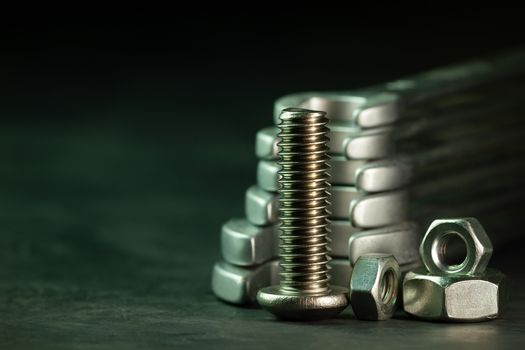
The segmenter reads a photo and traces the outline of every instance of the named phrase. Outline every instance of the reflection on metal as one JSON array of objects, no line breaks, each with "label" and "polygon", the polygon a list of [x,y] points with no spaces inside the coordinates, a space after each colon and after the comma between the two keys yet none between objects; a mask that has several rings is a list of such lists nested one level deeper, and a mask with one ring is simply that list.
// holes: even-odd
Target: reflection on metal
[{"label": "reflection on metal", "polygon": [[[273,120],[277,123],[282,110],[289,107],[325,111],[328,118],[330,167],[327,171],[332,185],[329,210],[332,230],[331,255],[338,258],[345,256],[354,264],[360,255],[374,251],[392,254],[398,259],[402,272],[420,266],[416,242],[421,240],[424,228],[438,217],[479,217],[496,247],[516,239],[516,233],[505,226],[515,226],[525,209],[525,117],[525,51],[440,69],[355,91],[309,92],[286,95],[275,102]],[[256,136],[257,184],[246,192],[246,224],[253,226],[250,238],[240,238],[251,233],[229,232],[223,240],[224,259],[232,266],[249,266],[251,272],[278,257],[279,165],[278,129],[275,125],[260,130]],[[435,292],[434,286],[424,282],[417,282],[424,286],[419,290],[408,288],[403,297],[417,308],[413,293],[419,293],[416,299]],[[254,298],[229,297],[223,299],[240,304]],[[266,277],[256,287],[264,287],[277,282]],[[239,272],[229,276],[243,275]],[[333,284],[343,279],[338,277]]]}]

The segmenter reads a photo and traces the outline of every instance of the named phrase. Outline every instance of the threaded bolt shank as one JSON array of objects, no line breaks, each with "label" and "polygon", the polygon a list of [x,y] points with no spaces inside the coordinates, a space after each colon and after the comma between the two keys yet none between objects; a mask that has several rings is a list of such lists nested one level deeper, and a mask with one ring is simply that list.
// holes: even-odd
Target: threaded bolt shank
[{"label": "threaded bolt shank", "polygon": [[301,293],[319,294],[329,292],[328,257],[328,218],[329,214],[327,209],[329,196],[328,151],[328,129],[326,125],[328,121],[324,112],[308,111],[301,109],[287,109],[281,114],[279,151],[280,179],[280,210],[279,217],[281,224],[280,248],[281,284],[281,292],[294,294]]},{"label": "threaded bolt shank", "polygon": [[280,318],[298,320],[314,320],[332,317],[342,311],[348,304],[347,289],[329,285],[329,265],[328,210],[329,200],[328,131],[326,113],[298,108],[288,108],[283,110],[280,116],[279,151],[280,178],[279,183],[280,204],[279,215],[281,233],[280,238],[280,285],[268,287],[259,291],[257,297],[259,304]]}]

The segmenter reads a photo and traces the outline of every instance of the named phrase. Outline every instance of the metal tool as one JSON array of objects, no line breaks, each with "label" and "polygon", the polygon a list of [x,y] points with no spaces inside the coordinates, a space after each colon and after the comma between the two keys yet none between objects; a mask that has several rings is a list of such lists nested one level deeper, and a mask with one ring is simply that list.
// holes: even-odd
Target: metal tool
[{"label": "metal tool", "polygon": [[389,125],[397,121],[404,115],[401,111],[409,107],[449,94],[456,93],[484,84],[496,82],[525,72],[525,52],[514,52],[507,55],[434,70],[429,72],[377,86],[352,92],[314,92],[298,93],[285,96],[276,101],[274,107],[274,116],[276,124],[281,110],[288,107],[297,107],[321,110],[326,112],[331,120],[345,121],[365,129]]},{"label": "metal tool", "polygon": [[337,121],[346,122],[359,127],[366,128],[376,127],[390,124],[399,119],[399,96],[395,93],[383,92],[378,89],[373,90],[346,92],[316,92],[298,93],[285,96],[276,101],[274,107],[274,112],[275,122],[278,123],[278,116],[281,110],[290,107],[297,107],[308,108],[326,111],[329,116],[330,120]]},{"label": "metal tool", "polygon": [[278,144],[279,140],[277,137],[279,130],[277,127],[271,126],[270,127],[266,127],[258,131],[256,135],[255,149],[255,153],[258,159],[265,160],[276,160],[278,153]]},{"label": "metal tool", "polygon": [[344,142],[344,154],[347,159],[378,159],[391,156],[395,152],[394,135],[394,128],[382,127],[384,128],[375,128],[367,130],[363,130],[348,137]]},{"label": "metal tool", "polygon": [[246,217],[252,224],[262,226],[270,225],[276,222],[278,214],[279,198],[277,194],[266,191],[258,186],[250,186],[246,192],[245,201],[245,209]]},{"label": "metal tool", "polygon": [[[348,219],[349,217],[352,224],[357,227],[366,228],[371,228],[400,223],[407,219],[408,205],[407,191],[403,190],[372,194],[369,195],[359,191],[354,186],[331,186],[331,203],[329,204],[330,218],[335,219]],[[265,200],[261,200],[262,196],[255,198],[255,191],[252,191],[249,198],[250,202],[250,208],[249,217],[259,216],[255,221],[270,224],[277,222],[277,216],[274,208],[279,199],[277,194],[273,197],[264,195]],[[260,215],[269,215],[266,217],[260,217]]]},{"label": "metal tool", "polygon": [[[382,158],[390,156],[394,151],[394,129],[390,127],[376,128],[368,130],[363,130],[347,123],[331,121],[330,125],[329,142],[330,154],[345,156],[350,159],[364,159],[369,160]],[[256,136],[256,154],[259,159],[266,160],[278,160],[278,149],[277,144],[279,140],[277,136],[279,130],[275,127],[267,127],[260,130]]]},{"label": "metal tool", "polygon": [[240,267],[223,261],[215,263],[212,273],[212,290],[217,297],[228,302],[241,305],[254,303],[256,299],[256,294],[261,288],[278,283],[278,274],[274,272],[278,270],[278,261],[274,260],[254,267]]},{"label": "metal tool", "polygon": [[[328,163],[330,167],[328,171],[331,177],[330,178],[331,184],[336,185],[352,185],[356,183],[355,175],[359,169],[368,162],[365,160],[348,160],[341,156],[332,156]],[[257,175],[257,179],[258,185],[266,191],[276,192],[278,189],[279,174],[278,176],[279,168],[277,162],[262,160],[258,162]]]},{"label": "metal tool", "polygon": [[281,222],[280,255],[281,279],[279,285],[263,288],[257,293],[257,299],[260,305],[282,319],[311,320],[333,317],[344,309],[348,304],[346,288],[329,285],[327,236],[328,216],[328,156],[327,119],[325,113],[321,112],[293,108],[283,110],[280,119],[280,172],[280,218]]},{"label": "metal tool", "polygon": [[[525,63],[525,51],[492,60],[485,60],[437,70],[369,88],[346,92],[312,92],[289,95],[276,101],[274,117],[277,123],[282,109],[286,107],[299,107],[327,111],[330,161],[328,161],[332,196],[329,208],[331,220],[331,256],[344,256],[350,252],[350,260],[373,250],[394,254],[401,263],[400,270],[406,271],[420,266],[413,235],[403,228],[407,219],[427,224],[436,216],[481,215],[487,227],[499,229],[495,239],[499,242],[509,242],[513,235],[501,224],[515,221],[524,209],[525,167],[523,161],[525,126],[523,115],[525,108]],[[223,253],[227,261],[255,269],[278,256],[277,228],[279,199],[279,166],[277,162],[280,138],[276,126],[259,130],[256,140],[256,154],[259,160],[257,184],[246,191],[246,225],[251,227],[246,234],[241,230],[223,230]],[[230,274],[230,278],[239,278],[237,274]]]},{"label": "metal tool", "polygon": [[223,258],[230,263],[240,266],[251,266],[260,264],[265,262],[277,255],[276,246],[271,242],[277,242],[279,237],[278,231],[271,226],[263,227],[259,227],[251,224],[245,219],[232,219],[223,225],[221,236],[221,249]]},{"label": "metal tool", "polygon": [[[245,219],[231,219],[222,226],[221,249],[223,259],[228,262],[240,266],[254,266],[274,259],[278,257],[279,247],[279,226],[276,224],[269,226],[260,227],[254,225]],[[348,257],[348,244],[349,238],[360,230],[350,226],[348,220],[331,220],[329,223],[329,233],[328,233],[330,253],[330,257]]]},{"label": "metal tool", "polygon": [[[418,249],[420,238],[417,223],[407,222],[397,225],[362,231],[357,228],[350,226],[348,220],[330,220],[328,233],[330,253],[330,257],[348,257],[353,265],[359,256],[369,253],[388,253],[395,256],[404,272],[419,266],[421,263],[419,259]],[[279,228],[277,224],[263,227],[256,226],[245,219],[232,219],[224,224],[222,230],[221,247],[223,259],[229,263],[239,266],[255,266],[277,258],[279,250]]]},{"label": "metal tool", "polygon": [[360,256],[373,253],[380,253],[393,255],[396,259],[399,265],[412,265],[419,262],[419,258],[418,249],[421,237],[419,230],[419,226],[414,222],[404,222],[402,224],[358,232],[350,236],[348,243],[349,259],[352,265],[355,265]]},{"label": "metal tool", "polygon": [[[216,263],[213,268],[212,275],[212,290],[217,297],[227,302],[238,305],[252,304],[256,302],[256,295],[259,289],[279,283],[280,279],[278,260],[273,260],[263,264],[251,267],[241,267],[222,261]],[[352,269],[347,259],[334,259],[328,262],[330,267],[331,281],[334,285],[347,286],[350,284],[350,278]]]},{"label": "metal tool", "polygon": [[[349,210],[351,201],[355,198],[360,198],[361,194],[354,186],[331,186],[331,200],[329,206],[329,210],[331,213],[331,218],[336,219],[347,219],[350,214]],[[266,215],[269,217],[256,219],[259,221],[269,224],[277,222],[277,213],[273,208],[275,207],[274,203],[279,202],[279,195],[275,193],[273,198],[266,196],[267,200],[259,200],[263,196],[253,199],[254,192],[251,192],[250,201],[250,206],[256,207],[260,205],[265,207],[253,209],[250,209],[250,216],[256,216],[255,212]]]},{"label": "metal tool", "polygon": [[349,209],[350,217],[350,221],[353,226],[363,228],[374,228],[384,226],[398,224],[408,219],[408,192],[404,190],[393,191],[368,195],[360,193],[352,201]]},{"label": "metal tool", "polygon": [[388,158],[390,159],[370,162],[359,167],[355,173],[355,185],[358,190],[371,193],[378,192],[383,192],[400,189],[408,185],[412,179],[412,168],[407,161],[403,162],[395,158]]}]

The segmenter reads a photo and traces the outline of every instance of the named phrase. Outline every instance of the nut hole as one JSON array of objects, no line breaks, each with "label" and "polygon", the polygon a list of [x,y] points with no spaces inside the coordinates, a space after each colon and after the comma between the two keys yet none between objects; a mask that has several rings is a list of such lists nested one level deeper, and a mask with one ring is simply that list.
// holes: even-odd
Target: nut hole
[{"label": "nut hole", "polygon": [[392,269],[388,269],[382,276],[381,287],[381,299],[383,303],[387,305],[390,304],[394,304],[396,300],[397,296],[397,291],[398,289],[396,275]]},{"label": "nut hole", "polygon": [[455,232],[448,232],[443,235],[435,242],[434,255],[436,264],[446,270],[451,271],[458,269],[466,261],[468,253],[467,248],[467,244],[462,236]]}]

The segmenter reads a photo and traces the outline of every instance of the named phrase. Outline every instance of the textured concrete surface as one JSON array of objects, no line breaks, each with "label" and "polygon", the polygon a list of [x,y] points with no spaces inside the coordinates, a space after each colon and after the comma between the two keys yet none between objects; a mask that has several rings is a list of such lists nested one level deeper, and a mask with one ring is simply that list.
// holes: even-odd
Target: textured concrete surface
[{"label": "textured concrete surface", "polygon": [[[0,349],[135,349],[226,348],[231,349],[300,348],[304,349],[335,348],[402,348],[441,347],[447,344],[458,346],[519,346],[524,340],[525,293],[523,276],[515,266],[514,252],[495,262],[511,274],[512,296],[507,315],[503,320],[476,324],[440,324],[416,321],[401,313],[393,320],[378,323],[357,321],[349,308],[336,319],[315,323],[280,323],[261,309],[235,307],[218,301],[209,290],[212,263],[219,258],[219,235],[221,222],[242,212],[244,189],[255,180],[255,161],[250,146],[254,133],[224,130],[228,137],[219,137],[213,124],[199,130],[199,139],[181,135],[173,124],[150,126],[142,129],[115,122],[95,122],[70,124],[62,120],[50,125],[29,127],[21,122],[3,123],[0,134]],[[180,148],[184,144],[190,145],[191,149]]]}]

